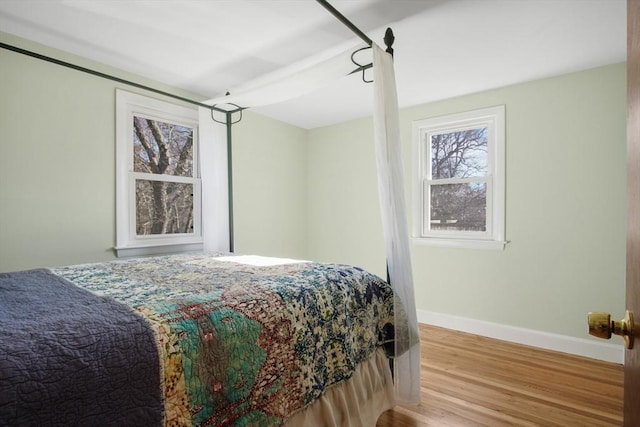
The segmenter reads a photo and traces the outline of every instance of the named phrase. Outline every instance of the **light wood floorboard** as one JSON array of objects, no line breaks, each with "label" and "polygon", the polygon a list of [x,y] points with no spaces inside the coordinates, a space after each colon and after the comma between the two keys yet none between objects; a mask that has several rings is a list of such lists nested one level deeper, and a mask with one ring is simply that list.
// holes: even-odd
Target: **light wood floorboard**
[{"label": "light wood floorboard", "polygon": [[623,369],[621,365],[511,343],[432,326],[420,324],[421,343],[422,393],[420,406],[399,406],[383,414],[378,421],[377,427],[439,426],[447,427],[472,426],[539,426],[578,427],[621,426],[623,406]]}]

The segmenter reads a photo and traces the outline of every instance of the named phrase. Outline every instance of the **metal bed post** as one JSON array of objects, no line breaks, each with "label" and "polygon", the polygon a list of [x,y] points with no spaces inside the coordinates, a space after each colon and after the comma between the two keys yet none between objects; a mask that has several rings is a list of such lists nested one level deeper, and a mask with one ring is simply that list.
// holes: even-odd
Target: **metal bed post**
[{"label": "metal bed post", "polygon": [[233,199],[233,182],[232,149],[232,123],[233,125],[232,116],[233,112],[226,112],[227,155],[228,193],[229,237],[229,251],[234,253],[234,234]]}]

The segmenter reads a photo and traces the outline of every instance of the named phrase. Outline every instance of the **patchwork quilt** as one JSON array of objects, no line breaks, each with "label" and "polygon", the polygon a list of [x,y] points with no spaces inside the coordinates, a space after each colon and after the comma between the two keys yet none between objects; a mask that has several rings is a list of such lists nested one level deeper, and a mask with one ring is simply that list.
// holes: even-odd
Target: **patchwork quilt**
[{"label": "patchwork quilt", "polygon": [[279,426],[293,413],[305,408],[332,386],[350,378],[358,364],[369,358],[377,348],[393,341],[394,294],[385,281],[357,267],[307,262],[285,262],[250,264],[243,257],[194,254],[134,259],[52,269],[53,274],[96,296],[119,303],[141,318],[151,329],[157,351],[147,351],[150,362],[158,367],[164,424],[170,426]]}]

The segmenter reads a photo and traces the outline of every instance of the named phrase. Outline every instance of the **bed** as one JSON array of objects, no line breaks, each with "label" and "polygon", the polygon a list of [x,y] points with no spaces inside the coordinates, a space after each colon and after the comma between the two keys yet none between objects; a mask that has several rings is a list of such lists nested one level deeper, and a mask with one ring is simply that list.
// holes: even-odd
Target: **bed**
[{"label": "bed", "polygon": [[280,426],[373,425],[380,414],[394,405],[393,384],[389,362],[394,350],[394,292],[385,281],[355,266],[211,253],[160,256],[0,274],[0,425],[53,425]]}]

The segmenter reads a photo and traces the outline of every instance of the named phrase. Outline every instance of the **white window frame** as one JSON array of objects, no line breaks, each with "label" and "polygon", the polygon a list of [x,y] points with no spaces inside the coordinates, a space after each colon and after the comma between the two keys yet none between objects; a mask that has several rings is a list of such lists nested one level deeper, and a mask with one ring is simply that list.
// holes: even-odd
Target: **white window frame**
[{"label": "white window frame", "polygon": [[[413,226],[412,235],[414,243],[423,245],[483,249],[504,249],[505,243],[504,231],[505,225],[505,105],[492,107],[415,121],[412,123],[413,133],[413,156],[414,162],[413,197]],[[445,231],[431,230],[426,221],[430,221],[429,191],[431,182],[438,185],[471,182],[485,182],[487,186],[486,231]],[[447,179],[431,180],[431,139],[430,135],[471,129],[487,126],[487,140],[488,171],[486,176],[470,179]]]},{"label": "white window frame", "polygon": [[[197,110],[117,89],[116,94],[116,245],[115,249],[117,257],[140,256],[174,252],[203,250],[202,215],[202,197],[199,162],[199,146],[198,129],[199,115]],[[194,130],[193,151],[193,177],[185,177],[162,175],[154,176],[133,171],[133,115],[190,127]],[[193,216],[194,232],[187,234],[172,234],[140,236],[136,234],[136,203],[135,181],[140,178],[148,180],[161,180],[171,182],[192,183],[194,192],[193,201],[194,205]]]}]

